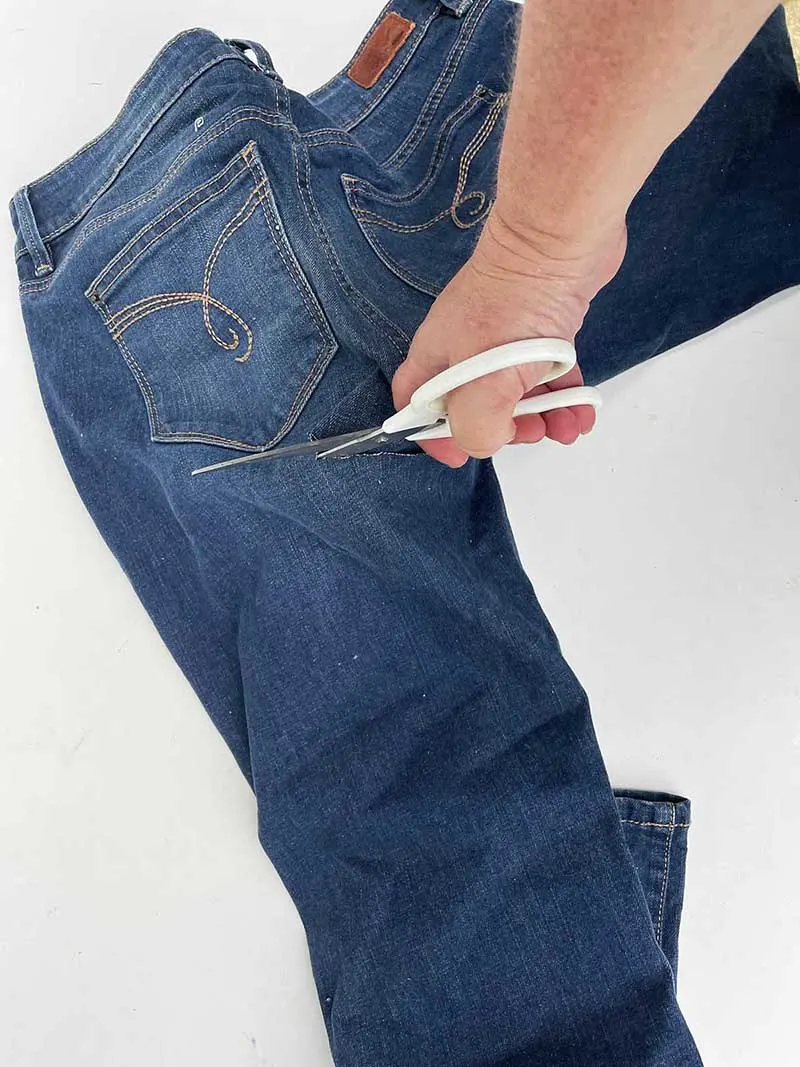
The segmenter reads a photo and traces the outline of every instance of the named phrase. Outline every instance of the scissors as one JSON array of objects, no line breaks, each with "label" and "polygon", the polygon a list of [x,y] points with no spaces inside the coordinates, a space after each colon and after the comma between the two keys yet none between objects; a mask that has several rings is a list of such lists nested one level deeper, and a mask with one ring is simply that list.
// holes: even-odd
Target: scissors
[{"label": "scissors", "polygon": [[[404,440],[418,441],[452,437],[446,410],[447,395],[454,389],[494,372],[525,364],[543,362],[553,364],[539,384],[559,378],[575,366],[576,354],[574,346],[564,339],[538,338],[520,340],[494,347],[454,365],[425,382],[412,394],[408,405],[385,420],[381,426],[303,443],[279,447],[220,462],[194,470],[193,475],[275,458],[308,455],[318,458],[340,458],[368,452],[387,443]],[[592,387],[581,386],[552,391],[520,400],[513,411],[514,417],[580,405],[602,406],[600,391]]]}]

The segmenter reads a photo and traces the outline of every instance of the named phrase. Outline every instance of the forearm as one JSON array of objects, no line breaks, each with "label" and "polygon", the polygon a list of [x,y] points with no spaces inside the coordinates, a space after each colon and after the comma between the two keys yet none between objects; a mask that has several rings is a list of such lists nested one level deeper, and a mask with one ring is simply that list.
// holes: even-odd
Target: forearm
[{"label": "forearm", "polygon": [[622,222],[629,204],[667,146],[687,126],[775,5],[771,0],[607,0],[578,4],[573,0],[525,0],[514,83],[500,159],[495,221],[510,229],[509,239],[546,245],[545,252],[557,255],[559,246],[589,246]]},{"label": "forearm", "polygon": [[[526,0],[505,132],[500,154],[496,200],[471,256],[437,298],[393,381],[395,404],[403,406],[417,387],[441,370],[486,348],[522,338],[541,337],[576,338],[593,297],[617,274],[625,253],[627,208],[667,147],[688,125],[776,5],[771,0]],[[510,440],[533,442],[547,436],[568,444],[593,426],[593,411],[581,406],[513,420],[514,404],[540,382],[543,369],[529,366],[500,371],[454,390],[447,402],[453,441],[429,441],[422,446],[442,461],[456,466],[470,456],[489,456]],[[578,367],[549,388],[572,387],[582,382]]]}]

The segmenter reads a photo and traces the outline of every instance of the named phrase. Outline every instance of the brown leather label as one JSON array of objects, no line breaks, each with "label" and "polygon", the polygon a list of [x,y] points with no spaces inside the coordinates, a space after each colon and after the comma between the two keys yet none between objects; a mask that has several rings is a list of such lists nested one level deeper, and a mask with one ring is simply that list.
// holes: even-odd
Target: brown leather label
[{"label": "brown leather label", "polygon": [[395,12],[389,12],[377,26],[365,43],[362,49],[349,68],[348,75],[355,83],[364,88],[372,88],[394,58],[415,27],[415,22],[405,18]]}]

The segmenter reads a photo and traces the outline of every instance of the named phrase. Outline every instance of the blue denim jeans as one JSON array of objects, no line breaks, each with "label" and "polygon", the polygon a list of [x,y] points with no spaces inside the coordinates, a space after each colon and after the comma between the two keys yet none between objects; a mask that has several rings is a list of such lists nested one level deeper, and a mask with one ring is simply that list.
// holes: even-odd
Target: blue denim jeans
[{"label": "blue denim jeans", "polygon": [[[491,202],[519,11],[505,0],[393,0],[390,24],[375,22],[382,45],[364,43],[376,80],[340,75],[309,97],[287,89],[262,48],[194,29],[171,41],[138,83],[113,126],[69,161],[17,193],[12,204],[22,305],[44,404],[70,474],[100,531],[255,791],[260,840],[294,901],[305,928],[319,999],[336,1067],[694,1067],[700,1059],[676,1002],[674,976],[688,805],[679,798],[611,793],[584,695],[520,565],[491,461],[447,470],[412,445],[344,460],[286,460],[192,478],[189,471],[229,455],[372,425],[393,411],[389,384],[434,296],[470,253]],[[800,279],[800,99],[783,18],[774,15],[688,130],[668,151],[630,211],[630,251],[620,276],[596,299],[578,342],[584,373],[595,382],[700,332]]]}]

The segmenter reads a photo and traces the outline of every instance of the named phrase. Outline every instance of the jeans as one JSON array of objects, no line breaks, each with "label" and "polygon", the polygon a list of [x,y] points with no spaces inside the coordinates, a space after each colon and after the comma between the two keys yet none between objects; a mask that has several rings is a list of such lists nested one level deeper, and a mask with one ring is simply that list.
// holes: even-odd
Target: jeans
[{"label": "jeans", "polygon": [[[700,1058],[675,1000],[674,971],[688,807],[680,798],[612,794],[584,695],[519,563],[491,461],[447,470],[412,445],[344,460],[283,460],[192,478],[190,470],[230,455],[374,425],[393,411],[389,381],[434,296],[468,256],[490,207],[519,8],[503,0],[394,0],[388,24],[380,14],[354,65],[307,98],[286,88],[262,46],[192,30],[170,42],[141,79],[112,127],[66,163],[17,193],[12,203],[22,306],[44,404],[70,474],[101,533],[256,793],[259,839],[296,905],[307,935],[319,1001],[337,1067],[695,1067]],[[629,212],[630,250],[621,274],[595,301],[577,343],[585,375],[596,382],[704,330],[800,279],[800,98],[782,15],[775,14],[689,129],[668,151]]]}]

